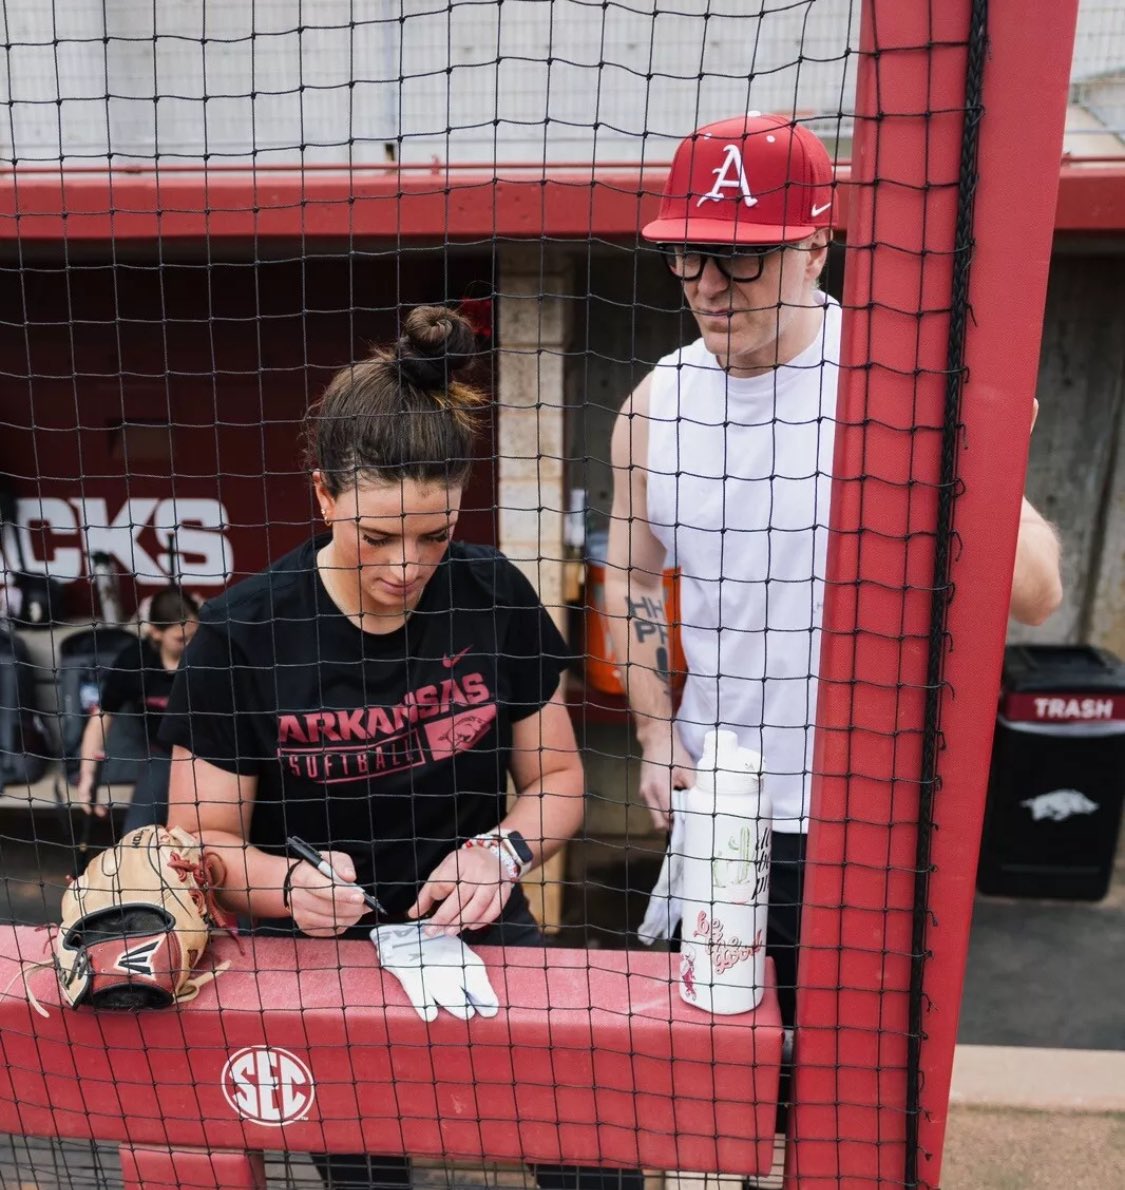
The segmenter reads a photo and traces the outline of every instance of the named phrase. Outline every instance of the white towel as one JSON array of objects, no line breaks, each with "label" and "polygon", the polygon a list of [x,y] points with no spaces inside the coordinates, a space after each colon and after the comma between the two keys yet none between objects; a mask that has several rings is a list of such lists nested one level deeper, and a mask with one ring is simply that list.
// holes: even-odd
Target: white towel
[{"label": "white towel", "polygon": [[648,946],[659,939],[670,939],[682,918],[682,879],[685,825],[684,796],[688,792],[674,787],[671,792],[672,823],[668,847],[658,878],[652,890],[644,918],[638,933],[640,940]]}]

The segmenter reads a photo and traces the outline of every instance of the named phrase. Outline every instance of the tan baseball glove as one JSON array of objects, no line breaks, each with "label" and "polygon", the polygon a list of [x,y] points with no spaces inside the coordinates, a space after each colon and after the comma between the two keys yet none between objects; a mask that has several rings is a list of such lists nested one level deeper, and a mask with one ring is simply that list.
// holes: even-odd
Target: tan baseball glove
[{"label": "tan baseball glove", "polygon": [[190,999],[223,968],[194,977],[193,971],[206,948],[212,927],[228,925],[228,919],[216,906],[211,888],[221,880],[221,866],[214,855],[204,852],[196,838],[179,828],[148,826],[129,832],[116,847],[97,855],[63,895],[60,929],[55,941],[55,961],[64,1002],[76,1007],[86,1003],[98,1008],[136,1009],[165,1006]]}]

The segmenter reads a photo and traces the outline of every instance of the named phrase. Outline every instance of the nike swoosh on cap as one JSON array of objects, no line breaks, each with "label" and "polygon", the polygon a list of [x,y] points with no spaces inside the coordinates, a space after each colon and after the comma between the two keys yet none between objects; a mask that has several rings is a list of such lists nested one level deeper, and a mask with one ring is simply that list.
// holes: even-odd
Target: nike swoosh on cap
[{"label": "nike swoosh on cap", "polygon": [[815,218],[831,207],[832,204],[831,201],[820,205],[813,205],[809,216]]}]

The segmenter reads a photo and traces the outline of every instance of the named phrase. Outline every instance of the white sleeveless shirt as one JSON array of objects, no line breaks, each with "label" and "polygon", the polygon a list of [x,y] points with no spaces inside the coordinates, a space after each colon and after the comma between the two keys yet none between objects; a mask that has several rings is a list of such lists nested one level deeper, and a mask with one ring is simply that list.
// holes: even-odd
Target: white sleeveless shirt
[{"label": "white sleeveless shirt", "polygon": [[791,833],[807,830],[809,776],[816,707],[842,310],[832,298],[817,294],[826,309],[821,331],[804,353],[768,374],[748,379],[728,377],[700,339],[660,360],[652,375],[648,422],[647,507],[651,530],[667,551],[668,564],[680,568],[681,636],[689,673],[677,720],[685,746],[698,763],[705,731],[718,727],[737,731],[740,743],[762,753],[765,787],[772,801],[775,830]]}]

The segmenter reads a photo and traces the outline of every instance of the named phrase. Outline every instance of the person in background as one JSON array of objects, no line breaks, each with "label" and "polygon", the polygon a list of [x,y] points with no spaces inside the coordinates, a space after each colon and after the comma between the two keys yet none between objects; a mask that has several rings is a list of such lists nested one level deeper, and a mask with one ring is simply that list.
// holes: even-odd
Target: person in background
[{"label": "person in background", "polygon": [[149,750],[123,823],[125,834],[141,825],[166,824],[171,753],[159,738],[161,722],[181,659],[198,623],[200,604],[194,596],[172,585],[153,595],[140,637],[126,646],[113,661],[101,691],[99,706],[90,715],[82,736],[78,792],[79,802],[86,811],[103,817],[109,808],[95,802],[98,767],[105,760],[111,724],[117,715],[140,716]]}]

